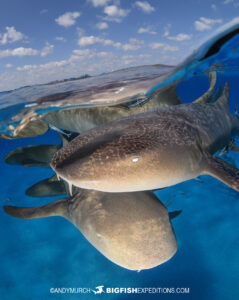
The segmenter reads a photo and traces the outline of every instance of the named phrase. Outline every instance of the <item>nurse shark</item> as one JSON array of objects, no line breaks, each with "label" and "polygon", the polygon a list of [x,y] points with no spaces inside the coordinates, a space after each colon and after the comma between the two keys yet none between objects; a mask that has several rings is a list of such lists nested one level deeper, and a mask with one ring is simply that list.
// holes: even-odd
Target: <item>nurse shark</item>
[{"label": "nurse shark", "polygon": [[[102,104],[92,104],[85,106],[63,109],[50,112],[39,115],[33,111],[28,112],[24,115],[14,116],[13,120],[15,123],[18,118],[22,118],[20,124],[15,127],[11,125],[9,128],[13,135],[6,134],[2,134],[0,138],[7,139],[13,139],[27,137],[32,137],[43,134],[48,131],[49,127],[55,130],[62,132],[60,129],[66,130],[71,132],[82,133],[101,124],[123,117],[155,109],[161,107],[176,105],[181,103],[176,91],[177,83],[173,83],[157,91],[153,91],[149,97],[141,96],[142,97],[137,96],[135,100],[123,100],[116,104],[112,103]],[[216,72],[209,72],[209,88],[199,99],[203,97],[208,98],[212,96],[216,83]],[[135,81],[138,81],[138,88],[141,82],[136,76]],[[110,89],[107,93],[112,93]]]},{"label": "nurse shark", "polygon": [[[168,213],[167,209],[159,199],[155,196],[153,192],[120,193],[113,194],[87,190],[75,189],[74,195],[40,207],[26,207],[4,206],[5,212],[14,217],[24,219],[30,219],[57,216],[64,217],[76,226],[90,243],[100,252],[111,261],[127,269],[138,271],[155,267],[167,261],[174,256],[177,250],[177,243],[174,231],[170,220],[179,215],[181,211],[176,211]],[[50,191],[52,187],[48,185],[48,192],[52,194]]]},{"label": "nurse shark", "polygon": [[86,189],[92,189],[107,192],[127,192],[158,189],[166,187],[206,174],[215,177],[239,192],[239,170],[221,159],[213,155],[223,148],[228,146],[233,138],[239,134],[239,122],[237,114],[233,116],[229,110],[229,86],[227,82],[221,95],[214,103],[208,103],[207,99],[202,99],[193,103],[176,105],[119,119],[89,130],[76,138],[67,145],[55,153],[51,161],[51,166],[57,174],[71,185]]}]

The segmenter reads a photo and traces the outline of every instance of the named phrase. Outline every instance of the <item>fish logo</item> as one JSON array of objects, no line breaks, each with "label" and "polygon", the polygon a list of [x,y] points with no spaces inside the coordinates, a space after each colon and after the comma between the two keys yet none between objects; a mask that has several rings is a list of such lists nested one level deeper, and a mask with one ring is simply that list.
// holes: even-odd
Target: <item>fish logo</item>
[{"label": "fish logo", "polygon": [[93,289],[91,290],[95,293],[93,294],[99,294],[104,293],[103,287],[104,287],[102,284],[101,286],[97,286],[95,291],[94,289],[93,291]]}]

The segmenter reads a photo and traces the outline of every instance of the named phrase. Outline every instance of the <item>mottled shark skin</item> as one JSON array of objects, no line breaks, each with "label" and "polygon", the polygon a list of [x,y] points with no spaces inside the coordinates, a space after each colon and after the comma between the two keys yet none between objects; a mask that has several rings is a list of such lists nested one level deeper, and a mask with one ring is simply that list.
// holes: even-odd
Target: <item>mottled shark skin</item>
[{"label": "mottled shark skin", "polygon": [[[36,113],[28,113],[17,127],[12,129],[12,135],[1,134],[0,138],[9,139],[15,139],[21,137],[33,137],[46,132],[49,127],[62,129],[78,133],[82,133],[97,126],[123,117],[148,111],[154,110],[160,107],[166,107],[180,104],[181,102],[177,95],[176,89],[177,87],[176,82],[163,88],[158,91],[152,92],[149,98],[142,97],[137,100],[123,101],[121,103],[100,105],[92,105],[88,107],[80,107],[55,111],[47,113],[37,116]],[[216,73],[212,71],[209,75],[209,89],[198,99],[195,101],[201,101],[202,99],[208,99],[211,97],[215,87],[216,81]],[[15,122],[17,117],[13,118]]]},{"label": "mottled shark skin", "polygon": [[130,270],[136,270],[138,271],[155,267],[169,260],[177,252],[177,243],[173,228],[170,219],[178,215],[181,211],[177,211],[169,214],[166,208],[155,195],[151,192],[121,193],[104,193],[96,191],[82,190],[78,189],[75,195],[69,198],[63,199],[41,207],[25,207],[4,206],[5,213],[18,218],[26,219],[39,218],[54,216],[60,216],[64,217],[74,224],[91,244],[100,252],[111,261],[120,266]]},{"label": "mottled shark skin", "polygon": [[229,143],[231,139],[239,133],[239,120],[229,112],[229,87],[227,83],[222,94],[215,103],[207,103],[203,102],[177,105],[116,120],[88,131],[76,138],[53,155],[51,166],[57,174],[70,184],[81,188],[98,190],[106,192],[127,192],[147,190],[153,190],[170,186],[196,177],[203,174],[208,174],[217,178],[235,190],[239,191],[239,171],[225,162],[212,156]]}]

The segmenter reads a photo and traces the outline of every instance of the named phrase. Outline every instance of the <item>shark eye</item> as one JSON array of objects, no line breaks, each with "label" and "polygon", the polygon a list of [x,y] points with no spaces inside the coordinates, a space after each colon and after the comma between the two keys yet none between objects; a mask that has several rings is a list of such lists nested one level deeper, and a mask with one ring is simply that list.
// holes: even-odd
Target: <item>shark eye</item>
[{"label": "shark eye", "polygon": [[139,161],[139,157],[135,157],[131,160],[135,163]]}]

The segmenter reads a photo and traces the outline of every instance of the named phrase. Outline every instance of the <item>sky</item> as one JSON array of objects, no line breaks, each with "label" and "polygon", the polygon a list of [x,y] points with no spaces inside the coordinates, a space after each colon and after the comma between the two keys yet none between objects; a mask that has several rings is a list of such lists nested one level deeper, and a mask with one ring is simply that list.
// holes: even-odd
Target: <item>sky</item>
[{"label": "sky", "polygon": [[161,63],[162,64],[175,65],[179,63],[220,26],[239,16],[239,0],[150,0],[146,1],[126,0],[26,0],[0,0],[0,92],[28,85],[44,83],[51,81],[80,76],[85,74],[94,75],[132,66]]}]

